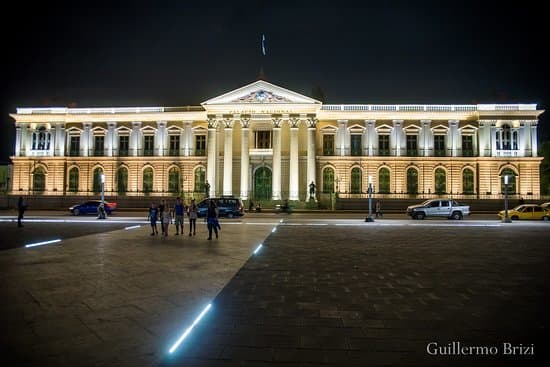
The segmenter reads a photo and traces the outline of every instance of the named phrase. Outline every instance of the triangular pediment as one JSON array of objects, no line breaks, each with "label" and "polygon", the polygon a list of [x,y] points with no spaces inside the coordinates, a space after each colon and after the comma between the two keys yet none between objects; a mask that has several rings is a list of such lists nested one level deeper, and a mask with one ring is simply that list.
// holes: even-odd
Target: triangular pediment
[{"label": "triangular pediment", "polygon": [[204,106],[238,104],[252,104],[256,105],[275,104],[321,104],[321,102],[306,96],[278,86],[262,80],[260,80],[201,103]]}]

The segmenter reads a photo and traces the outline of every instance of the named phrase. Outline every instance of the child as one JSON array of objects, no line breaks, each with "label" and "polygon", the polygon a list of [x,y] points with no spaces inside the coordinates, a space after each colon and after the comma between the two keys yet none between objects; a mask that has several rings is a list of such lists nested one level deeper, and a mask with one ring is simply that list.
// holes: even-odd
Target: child
[{"label": "child", "polygon": [[150,221],[150,223],[152,230],[151,236],[156,235],[158,235],[158,231],[156,221],[157,223],[158,215],[158,209],[155,203],[152,203],[149,210],[148,218]]}]

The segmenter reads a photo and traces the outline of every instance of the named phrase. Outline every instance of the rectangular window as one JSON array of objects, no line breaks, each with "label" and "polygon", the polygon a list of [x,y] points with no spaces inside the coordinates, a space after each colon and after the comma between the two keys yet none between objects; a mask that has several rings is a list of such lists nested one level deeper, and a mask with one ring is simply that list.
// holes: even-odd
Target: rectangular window
[{"label": "rectangular window", "polygon": [[154,154],[154,136],[152,135],[146,135],[148,136],[144,136],[144,140],[143,153],[144,156],[153,156]]},{"label": "rectangular window", "polygon": [[334,135],[330,134],[331,135],[323,135],[323,155],[327,156],[331,156],[334,155]]},{"label": "rectangular window", "polygon": [[357,134],[354,134],[350,136],[351,150],[351,155],[354,156],[361,156],[362,154],[362,136]]},{"label": "rectangular window", "polygon": [[180,136],[178,135],[170,135],[170,139],[169,154],[171,156],[179,156],[180,144]]},{"label": "rectangular window", "polygon": [[462,138],[462,156],[469,157],[473,157],[473,136],[469,135],[463,135]]},{"label": "rectangular window", "polygon": [[414,157],[418,155],[418,143],[417,145],[418,136],[416,135],[407,135],[406,138],[406,142],[407,156],[409,156]]},{"label": "rectangular window", "polygon": [[70,139],[69,155],[72,156],[79,156],[80,154],[80,137],[78,136],[71,136]]},{"label": "rectangular window", "polygon": [[445,135],[435,135],[434,138],[434,155],[438,157],[446,156],[445,139]]},{"label": "rectangular window", "polygon": [[271,149],[271,131],[266,131],[260,130],[262,131],[256,131],[255,134],[255,138],[256,148],[259,149]]},{"label": "rectangular window", "polygon": [[120,136],[119,139],[119,156],[128,156],[129,146],[129,136]]},{"label": "rectangular window", "polygon": [[94,136],[94,156],[103,156],[104,154],[104,136]]},{"label": "rectangular window", "polygon": [[381,156],[390,156],[390,152],[389,135],[379,135],[378,138],[378,155]]},{"label": "rectangular window", "polygon": [[196,135],[195,138],[195,155],[198,156],[206,156],[206,136],[204,135]]}]

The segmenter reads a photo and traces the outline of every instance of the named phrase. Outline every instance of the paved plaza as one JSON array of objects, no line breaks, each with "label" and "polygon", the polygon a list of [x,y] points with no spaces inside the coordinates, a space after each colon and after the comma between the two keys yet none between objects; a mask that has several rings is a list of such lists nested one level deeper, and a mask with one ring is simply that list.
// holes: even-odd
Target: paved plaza
[{"label": "paved plaza", "polygon": [[[124,229],[72,238],[53,245],[0,251],[0,292],[1,358],[12,365],[93,366],[389,366],[501,366],[534,364],[547,356],[550,256],[550,223],[530,222],[503,224],[495,220],[417,220],[383,219],[369,224],[358,218],[344,218],[266,215],[223,222],[219,241],[207,241],[203,222],[198,236],[149,237],[149,228]],[[212,307],[172,354],[168,350],[208,303]],[[459,352],[461,348],[478,347],[481,354],[472,356]]]}]

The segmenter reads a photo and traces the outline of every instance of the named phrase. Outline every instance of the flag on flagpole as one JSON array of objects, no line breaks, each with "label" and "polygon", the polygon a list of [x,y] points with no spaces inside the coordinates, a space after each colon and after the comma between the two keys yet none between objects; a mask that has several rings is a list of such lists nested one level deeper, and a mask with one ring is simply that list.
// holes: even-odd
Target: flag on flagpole
[{"label": "flag on flagpole", "polygon": [[262,53],[265,57],[266,53],[265,40],[265,36],[266,35],[262,34]]}]

